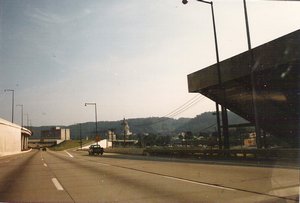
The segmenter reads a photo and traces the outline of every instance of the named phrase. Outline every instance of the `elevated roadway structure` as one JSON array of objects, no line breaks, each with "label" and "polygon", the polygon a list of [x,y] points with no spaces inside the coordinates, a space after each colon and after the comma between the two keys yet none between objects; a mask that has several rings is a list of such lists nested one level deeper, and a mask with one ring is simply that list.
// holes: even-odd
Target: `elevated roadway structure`
[{"label": "elevated roadway structure", "polygon": [[300,106],[299,102],[300,92],[300,29],[250,50],[242,53],[220,62],[222,89],[218,82],[217,64],[215,64],[188,75],[188,84],[189,92],[194,93],[200,93],[214,101],[224,106],[231,111],[253,123],[257,122],[262,130],[285,139],[294,146],[299,146],[299,110]]},{"label": "elevated roadway structure", "polygon": [[28,140],[32,133],[31,131],[25,128],[5,120],[0,118],[0,156],[1,156],[20,153],[22,151],[28,150]]}]

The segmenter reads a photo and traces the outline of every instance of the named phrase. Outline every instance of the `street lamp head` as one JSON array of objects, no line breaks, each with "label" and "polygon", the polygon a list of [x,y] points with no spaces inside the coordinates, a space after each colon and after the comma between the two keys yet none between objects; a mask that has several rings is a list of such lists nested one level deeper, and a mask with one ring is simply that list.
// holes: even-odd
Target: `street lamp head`
[{"label": "street lamp head", "polygon": [[84,104],[86,105],[84,106],[92,105],[96,105],[96,103],[94,102],[89,102]]},{"label": "street lamp head", "polygon": [[188,0],[182,0],[183,5],[184,4],[187,4],[188,2]]}]

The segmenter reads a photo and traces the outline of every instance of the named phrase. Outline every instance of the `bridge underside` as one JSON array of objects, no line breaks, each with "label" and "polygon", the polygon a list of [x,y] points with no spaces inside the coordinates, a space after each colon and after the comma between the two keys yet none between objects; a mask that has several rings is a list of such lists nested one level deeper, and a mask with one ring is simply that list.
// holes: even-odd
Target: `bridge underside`
[{"label": "bridge underside", "polygon": [[223,105],[233,112],[253,123],[256,119],[262,129],[272,134],[280,136],[295,137],[299,136],[299,111],[300,83],[300,29],[294,32],[262,45],[249,51],[220,62],[222,86],[223,88],[219,87],[217,73],[217,64],[213,65],[188,75],[189,92],[200,93],[218,103]]}]

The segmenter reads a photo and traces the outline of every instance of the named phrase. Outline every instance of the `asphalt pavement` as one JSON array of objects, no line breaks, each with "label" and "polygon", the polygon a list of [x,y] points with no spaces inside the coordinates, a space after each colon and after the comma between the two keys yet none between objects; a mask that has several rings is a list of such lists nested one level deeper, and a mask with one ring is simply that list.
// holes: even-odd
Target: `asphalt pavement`
[{"label": "asphalt pavement", "polygon": [[11,202],[299,202],[299,169],[269,167],[241,166],[224,164],[202,163],[173,160],[167,158],[141,157],[105,153],[101,156],[88,156],[87,152],[81,151],[42,151],[32,150],[31,152],[7,157],[0,158],[0,202]]}]

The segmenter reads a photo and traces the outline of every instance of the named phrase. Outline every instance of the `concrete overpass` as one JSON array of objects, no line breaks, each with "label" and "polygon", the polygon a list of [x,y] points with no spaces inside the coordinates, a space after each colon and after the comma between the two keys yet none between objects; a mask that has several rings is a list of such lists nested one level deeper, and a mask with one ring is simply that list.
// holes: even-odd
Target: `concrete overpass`
[{"label": "concrete overpass", "polygon": [[28,150],[28,139],[32,134],[33,133],[29,130],[20,126],[0,118],[0,156],[8,155],[13,154],[19,153],[22,151]]},{"label": "concrete overpass", "polygon": [[[254,123],[256,116],[258,122],[263,130],[277,136],[287,139],[296,146],[299,146],[299,122],[300,114],[299,110],[300,84],[300,29],[284,36],[257,47],[249,51],[240,54],[220,62],[222,86],[225,92],[225,99],[223,95],[222,90],[218,84],[217,64],[215,64],[188,75],[188,82],[189,92],[194,93],[200,93],[226,107],[233,112]],[[254,104],[256,104],[256,115],[254,112]]]}]

